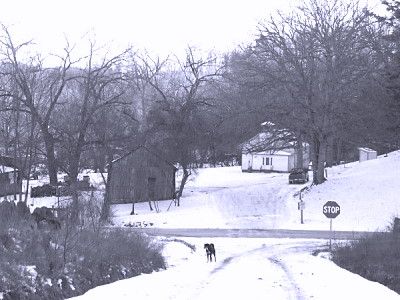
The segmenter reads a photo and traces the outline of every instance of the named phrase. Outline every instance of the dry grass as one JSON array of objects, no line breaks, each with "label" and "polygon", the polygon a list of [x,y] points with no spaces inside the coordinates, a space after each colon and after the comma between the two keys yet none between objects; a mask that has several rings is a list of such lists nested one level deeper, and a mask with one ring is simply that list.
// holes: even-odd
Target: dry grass
[{"label": "dry grass", "polygon": [[385,233],[377,233],[373,236],[364,238],[346,245],[338,246],[332,251],[332,259],[337,265],[372,281],[379,282],[400,294],[400,233],[387,232]]}]

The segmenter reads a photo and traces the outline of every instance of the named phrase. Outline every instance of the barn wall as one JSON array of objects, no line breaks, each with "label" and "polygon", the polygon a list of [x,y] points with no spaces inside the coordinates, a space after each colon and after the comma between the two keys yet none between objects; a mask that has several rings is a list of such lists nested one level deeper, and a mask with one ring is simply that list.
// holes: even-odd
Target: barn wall
[{"label": "barn wall", "polygon": [[111,200],[115,203],[121,203],[142,202],[148,200],[148,182],[149,178],[154,178],[155,182],[154,198],[157,200],[172,199],[175,188],[175,170],[173,166],[169,164],[159,157],[151,153],[145,148],[140,148],[117,161],[113,164],[110,184]]},{"label": "barn wall", "polygon": [[123,203],[130,203],[135,198],[133,186],[135,175],[135,168],[127,168],[125,161],[118,161],[113,164],[111,172],[110,193],[112,202]]}]

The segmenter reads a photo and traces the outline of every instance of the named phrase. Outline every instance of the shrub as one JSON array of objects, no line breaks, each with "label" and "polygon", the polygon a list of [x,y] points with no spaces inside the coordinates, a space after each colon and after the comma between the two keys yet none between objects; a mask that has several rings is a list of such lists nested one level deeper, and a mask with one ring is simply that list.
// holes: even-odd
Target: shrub
[{"label": "shrub", "polygon": [[161,246],[153,243],[149,238],[133,232],[120,230],[92,230],[76,227],[69,224],[64,224],[61,230],[42,230],[23,227],[18,228],[14,227],[0,230],[0,296],[2,292],[4,299],[63,299],[81,294],[96,286],[131,277],[144,273],[148,273],[165,267],[165,263],[161,253]]},{"label": "shrub", "polygon": [[349,244],[337,246],[332,253],[332,260],[339,266],[370,280],[380,283],[390,288],[400,294],[400,233],[387,232],[385,233],[377,233],[372,236],[366,237],[360,240],[352,242]]},{"label": "shrub", "polygon": [[56,188],[49,184],[45,184],[41,186],[32,187],[31,190],[31,198],[46,197],[55,196],[56,194]]}]

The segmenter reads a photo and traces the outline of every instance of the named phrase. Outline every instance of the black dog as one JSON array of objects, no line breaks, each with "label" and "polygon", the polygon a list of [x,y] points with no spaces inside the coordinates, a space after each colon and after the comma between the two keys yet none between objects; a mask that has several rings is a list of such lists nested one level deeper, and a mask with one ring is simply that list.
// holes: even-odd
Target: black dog
[{"label": "black dog", "polygon": [[206,249],[207,258],[207,262],[212,262],[212,255],[214,255],[214,261],[216,261],[216,256],[214,244],[210,243],[212,244],[204,244],[204,249]]}]

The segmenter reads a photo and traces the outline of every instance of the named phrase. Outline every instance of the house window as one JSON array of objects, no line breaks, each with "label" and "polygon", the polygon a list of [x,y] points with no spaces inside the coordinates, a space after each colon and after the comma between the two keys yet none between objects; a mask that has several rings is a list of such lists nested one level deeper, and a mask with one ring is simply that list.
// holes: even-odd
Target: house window
[{"label": "house window", "polygon": [[272,165],[272,158],[267,157],[263,158],[265,157],[261,158],[263,159],[262,164],[265,165]]},{"label": "house window", "polygon": [[272,165],[272,158],[268,157],[263,157],[263,165],[266,166]]}]

